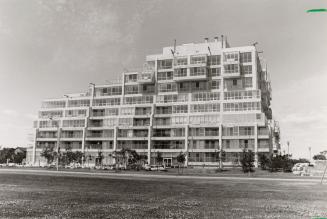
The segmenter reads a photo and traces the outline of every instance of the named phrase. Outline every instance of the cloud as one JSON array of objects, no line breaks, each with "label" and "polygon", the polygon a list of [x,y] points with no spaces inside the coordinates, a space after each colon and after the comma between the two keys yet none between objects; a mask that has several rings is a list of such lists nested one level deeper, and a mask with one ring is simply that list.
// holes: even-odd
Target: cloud
[{"label": "cloud", "polygon": [[327,123],[327,110],[324,108],[320,109],[322,110],[317,110],[307,113],[296,113],[287,115],[282,119],[283,123],[289,123],[300,124],[321,122],[322,123]]},{"label": "cloud", "polygon": [[8,116],[15,117],[19,116],[19,113],[17,111],[10,109],[5,109],[1,111],[2,114]]}]

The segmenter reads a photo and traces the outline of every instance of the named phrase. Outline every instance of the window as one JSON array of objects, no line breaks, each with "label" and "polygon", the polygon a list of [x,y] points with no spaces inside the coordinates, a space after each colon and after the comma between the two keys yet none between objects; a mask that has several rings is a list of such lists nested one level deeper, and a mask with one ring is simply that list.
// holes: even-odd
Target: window
[{"label": "window", "polygon": [[243,65],[241,68],[242,75],[243,74],[252,74],[252,65]]},{"label": "window", "polygon": [[84,127],[85,124],[85,120],[64,120],[63,123],[63,127]]},{"label": "window", "polygon": [[120,115],[134,115],[134,107],[124,107],[126,108],[121,108],[120,111]]},{"label": "window", "polygon": [[241,63],[252,62],[252,53],[250,52],[243,52],[245,53],[240,53],[240,59]]},{"label": "window", "polygon": [[220,80],[213,80],[211,83],[211,89],[220,89]]},{"label": "window", "polygon": [[252,126],[248,126],[250,127],[239,127],[239,135],[242,136],[250,136],[254,135],[254,127]]},{"label": "window", "polygon": [[174,105],[172,108],[172,113],[176,114],[183,113],[187,113],[188,111],[188,106],[186,105]]},{"label": "window", "polygon": [[232,111],[248,111],[257,110],[261,110],[261,107],[260,102],[236,102],[232,103],[224,103],[224,110],[225,112]]},{"label": "window", "polygon": [[46,101],[42,102],[42,108],[64,108],[65,106],[65,101]]},{"label": "window", "polygon": [[237,86],[237,80],[234,79],[233,82],[233,86]]},{"label": "window", "polygon": [[210,56],[209,59],[209,64],[212,65],[220,65],[221,63],[220,59],[221,61],[221,56],[219,55],[212,55],[214,56]]},{"label": "window", "polygon": [[168,80],[172,80],[173,78],[173,73],[171,72],[158,72],[157,75],[158,81]]},{"label": "window", "polygon": [[71,100],[68,102],[68,106],[71,107],[80,107],[89,106],[90,104],[90,100]]},{"label": "window", "polygon": [[86,116],[86,110],[68,110],[67,112],[66,110],[66,115],[64,116],[69,117],[82,117]]},{"label": "window", "polygon": [[137,74],[128,74],[130,75],[125,75],[125,81],[126,83],[133,82],[137,82]]},{"label": "window", "polygon": [[212,103],[208,104],[192,104],[191,107],[191,111],[192,113],[205,112],[219,112],[220,110],[220,104],[218,103]]},{"label": "window", "polygon": [[96,106],[101,106],[116,105],[120,105],[120,98],[110,98],[106,99],[94,99],[93,105]]},{"label": "window", "polygon": [[237,64],[226,64],[228,65],[224,65],[224,73],[226,74],[235,73],[239,73],[239,65]]},{"label": "window", "polygon": [[220,93],[216,92],[202,92],[200,93],[193,93],[192,96],[192,101],[206,101],[219,100],[219,97]]},{"label": "window", "polygon": [[138,85],[126,85],[125,88],[125,94],[137,94],[139,92],[139,88]]},{"label": "window", "polygon": [[217,124],[219,122],[220,118],[220,116],[218,115],[199,115],[195,116],[190,116],[190,122],[188,123],[197,125],[202,124]]},{"label": "window", "polygon": [[161,69],[171,69],[172,67],[172,59],[169,59],[165,60],[158,60],[158,67],[159,71]]},{"label": "window", "polygon": [[153,96],[148,95],[146,96],[142,96],[126,97],[124,99],[124,103],[127,104],[143,104],[152,103],[153,101]]},{"label": "window", "polygon": [[225,100],[240,99],[246,99],[259,98],[260,100],[260,90],[254,90],[252,91],[235,91],[225,92],[224,94],[224,98]]},{"label": "window", "polygon": [[39,114],[39,118],[50,118],[61,117],[63,116],[63,112],[61,111],[40,111]]},{"label": "window", "polygon": [[206,62],[206,56],[192,56],[191,59],[191,64],[205,64]]},{"label": "window", "polygon": [[176,58],[175,61],[174,65],[175,63],[175,66],[187,65],[187,58]]},{"label": "window", "polygon": [[186,77],[187,75],[187,69],[185,68],[178,68],[180,69],[175,69],[174,73],[174,77]]},{"label": "window", "polygon": [[158,103],[163,103],[180,102],[184,102],[188,101],[188,95],[186,94],[174,94],[170,95],[158,95],[156,101]]},{"label": "window", "polygon": [[228,53],[224,53],[224,61],[238,61],[239,59],[239,53],[237,52],[230,52]]},{"label": "window", "polygon": [[161,92],[172,92],[177,91],[177,84],[175,83],[166,83],[164,84],[159,84],[158,87],[158,91]]},{"label": "window", "polygon": [[221,75],[221,68],[212,68],[210,69],[211,75],[211,77],[216,77]]},{"label": "window", "polygon": [[171,120],[171,124],[174,125],[187,124],[187,122],[188,118],[184,116],[174,116],[176,117],[172,117]]},{"label": "window", "polygon": [[252,83],[252,77],[247,77],[243,79],[244,87],[245,88],[252,88],[253,84]]},{"label": "window", "polygon": [[190,68],[190,76],[195,76],[206,75],[206,67],[192,67],[194,68]]}]

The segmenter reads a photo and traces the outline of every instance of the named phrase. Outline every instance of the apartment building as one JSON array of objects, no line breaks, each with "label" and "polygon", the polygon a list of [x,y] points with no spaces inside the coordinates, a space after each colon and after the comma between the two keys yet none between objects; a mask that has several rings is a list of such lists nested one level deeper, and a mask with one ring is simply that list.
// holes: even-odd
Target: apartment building
[{"label": "apartment building", "polygon": [[260,153],[275,153],[280,149],[278,123],[272,120],[272,111],[270,107],[271,97],[271,88],[268,75],[254,46],[231,47],[224,38],[215,37],[212,42],[207,39],[202,43],[192,43],[168,47],[164,47],[162,53],[147,56],[143,69],[137,72],[124,72],[121,76],[121,80],[101,85],[90,84],[86,93],[64,95],[63,98],[44,100],[39,111],[38,119],[35,123],[35,142],[34,147],[28,150],[27,161],[36,165],[45,160],[39,155],[43,148],[52,145],[63,150],[67,147],[84,152],[86,156],[91,158],[89,162],[94,165],[100,150],[104,156],[103,164],[114,164],[113,152],[125,148],[136,150],[140,154],[147,155],[149,164],[155,163],[155,158],[160,151],[167,166],[177,163],[176,156],[181,153],[185,153],[186,157],[185,165],[195,166],[200,165],[217,165],[217,154],[223,150],[225,155],[225,165],[239,163],[240,155],[244,148],[255,152],[256,162]]}]

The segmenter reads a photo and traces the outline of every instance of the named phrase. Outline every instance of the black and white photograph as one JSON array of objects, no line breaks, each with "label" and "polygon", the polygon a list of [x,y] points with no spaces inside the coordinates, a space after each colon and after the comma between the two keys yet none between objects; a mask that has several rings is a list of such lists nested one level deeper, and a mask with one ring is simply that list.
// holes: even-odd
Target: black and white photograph
[{"label": "black and white photograph", "polygon": [[185,219],[266,219],[327,219],[327,0],[0,0],[0,218],[36,218]]}]

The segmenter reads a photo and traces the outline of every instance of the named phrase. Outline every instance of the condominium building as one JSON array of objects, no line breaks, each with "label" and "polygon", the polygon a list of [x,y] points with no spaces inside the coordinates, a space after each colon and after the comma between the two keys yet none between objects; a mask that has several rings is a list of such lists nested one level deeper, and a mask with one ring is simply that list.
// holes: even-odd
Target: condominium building
[{"label": "condominium building", "polygon": [[27,161],[36,165],[45,161],[39,154],[47,146],[59,147],[61,151],[68,147],[84,152],[93,165],[96,160],[100,150],[104,156],[103,164],[114,164],[113,152],[126,148],[132,149],[141,154],[147,155],[149,164],[155,163],[155,157],[160,152],[167,166],[177,163],[176,156],[183,152],[186,156],[186,165],[217,165],[217,154],[223,150],[225,155],[224,161],[226,165],[239,162],[241,152],[245,149],[252,150],[255,154],[256,162],[260,153],[273,153],[280,149],[278,123],[272,120],[272,112],[270,107],[271,97],[271,89],[268,75],[262,64],[255,46],[231,47],[225,39],[216,37],[211,42],[207,39],[202,43],[192,43],[168,47],[164,47],[162,53],[147,56],[143,69],[137,72],[124,72],[121,76],[121,80],[101,85],[90,84],[86,93],[66,95],[62,98],[44,100],[39,111],[38,119],[35,123],[35,142],[34,147],[28,150]]}]

